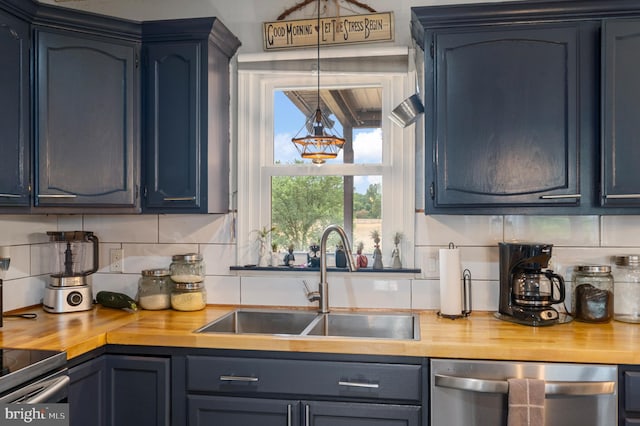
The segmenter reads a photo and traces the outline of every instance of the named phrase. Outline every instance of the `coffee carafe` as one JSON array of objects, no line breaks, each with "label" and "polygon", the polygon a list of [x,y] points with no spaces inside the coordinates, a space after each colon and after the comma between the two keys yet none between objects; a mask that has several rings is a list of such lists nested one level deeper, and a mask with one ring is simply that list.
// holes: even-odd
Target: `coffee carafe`
[{"label": "coffee carafe", "polygon": [[[539,307],[547,307],[564,301],[565,295],[565,287],[563,278],[552,271],[536,272],[527,272],[523,271],[513,275],[512,287],[514,302],[518,305],[526,307],[532,306]],[[554,293],[554,287],[559,289]]]},{"label": "coffee carafe", "polygon": [[565,286],[563,277],[547,269],[551,256],[552,244],[528,243],[499,243],[500,277],[500,289],[499,310],[496,314],[497,318],[522,324],[535,326],[548,325],[570,321],[570,316],[562,315],[551,305],[562,303],[565,297]]}]

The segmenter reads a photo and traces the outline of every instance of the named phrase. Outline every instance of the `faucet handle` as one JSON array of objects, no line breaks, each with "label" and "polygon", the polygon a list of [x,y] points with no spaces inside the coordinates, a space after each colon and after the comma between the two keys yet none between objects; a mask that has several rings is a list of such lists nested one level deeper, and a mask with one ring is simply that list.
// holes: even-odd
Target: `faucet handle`
[{"label": "faucet handle", "polygon": [[312,302],[320,300],[320,292],[318,291],[313,291],[310,289],[306,280],[302,280],[304,286],[306,290],[305,293],[306,296],[309,301]]}]

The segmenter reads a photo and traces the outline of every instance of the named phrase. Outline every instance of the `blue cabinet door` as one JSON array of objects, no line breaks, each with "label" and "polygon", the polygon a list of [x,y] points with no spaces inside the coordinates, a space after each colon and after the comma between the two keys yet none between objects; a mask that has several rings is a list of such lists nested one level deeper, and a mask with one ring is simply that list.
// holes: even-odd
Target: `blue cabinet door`
[{"label": "blue cabinet door", "polygon": [[106,414],[105,409],[107,392],[106,383],[106,361],[104,356],[90,360],[69,369],[69,374],[70,382],[68,392],[69,416],[69,421],[71,426],[84,426],[88,425],[99,426],[106,426]]},{"label": "blue cabinet door", "polygon": [[204,115],[206,108],[202,103],[206,96],[206,80],[203,80],[202,63],[204,50],[201,42],[195,41],[152,43],[144,46],[144,116],[144,210],[153,210],[181,212],[197,211],[206,206],[206,172],[207,136],[200,131],[201,120],[215,119]]},{"label": "blue cabinet door", "polygon": [[585,102],[580,83],[582,62],[581,43],[586,45],[591,39],[583,40],[581,23],[490,26],[427,31],[424,42],[432,45],[433,54],[426,52],[426,106],[432,112],[426,115],[426,213],[449,212],[454,208],[467,213],[479,208],[497,209],[556,206],[575,207],[580,205],[581,102]]},{"label": "blue cabinet door", "polygon": [[602,193],[601,204],[607,207],[640,207],[640,174],[638,166],[640,158],[640,77],[640,21],[636,20],[610,20],[604,22],[602,33],[602,100],[602,138],[601,153],[602,175]]},{"label": "blue cabinet door", "polygon": [[106,355],[107,385],[108,392],[107,401],[106,424],[110,426],[169,426],[171,401],[170,394],[170,379],[171,375],[169,358],[121,355]]},{"label": "blue cabinet door", "polygon": [[30,162],[30,138],[29,45],[30,41],[29,32],[29,24],[0,11],[0,190],[0,207],[7,206],[29,206],[30,202],[29,196]]},{"label": "blue cabinet door", "polygon": [[267,399],[198,395],[189,395],[187,399],[188,409],[188,426],[208,426],[212,425],[239,426],[257,425],[264,426],[297,426],[301,424],[299,418],[299,401],[292,401],[276,399]]},{"label": "blue cabinet door", "polygon": [[36,31],[35,85],[36,113],[36,167],[35,206],[135,207],[137,202],[139,139],[137,124],[138,79],[136,72],[137,44],[100,37],[84,36],[78,33],[40,29]]},{"label": "blue cabinet door", "polygon": [[339,425],[350,426],[419,426],[423,423],[421,419],[421,406],[364,403],[318,401],[304,401],[303,406],[306,426],[335,426]]}]

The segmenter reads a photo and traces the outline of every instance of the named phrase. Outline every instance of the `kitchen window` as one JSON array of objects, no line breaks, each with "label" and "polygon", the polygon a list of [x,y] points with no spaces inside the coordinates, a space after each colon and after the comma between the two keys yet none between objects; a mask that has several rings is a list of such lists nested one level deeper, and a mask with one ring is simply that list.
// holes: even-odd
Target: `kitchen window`
[{"label": "kitchen window", "polygon": [[[408,72],[408,48],[390,48],[375,51],[373,56],[362,56],[363,51],[336,49],[337,57],[322,58],[320,82],[321,90],[334,93],[333,99],[341,99],[349,104],[346,109],[374,101],[376,121],[368,121],[366,111],[351,111],[349,119],[342,113],[331,113],[347,143],[336,159],[317,166],[300,158],[291,140],[304,124],[309,108],[316,109],[317,77],[313,52],[290,52],[244,55],[238,57],[238,101],[237,236],[239,264],[252,264],[257,262],[256,230],[275,225],[276,229],[271,236],[281,250],[293,243],[297,252],[305,252],[310,242],[318,242],[322,228],[329,222],[344,226],[354,247],[362,240],[368,254],[374,249],[369,231],[379,229],[385,267],[390,265],[394,233],[403,232],[401,249],[403,266],[412,268],[415,211],[414,188],[415,153],[413,128],[401,129],[388,119],[391,110],[416,88],[407,82],[414,79]],[[311,212],[311,201],[319,198],[311,195],[314,190],[316,194],[326,194],[325,205],[314,207],[323,211],[325,215],[321,220]],[[284,212],[296,212],[297,217],[287,218]],[[306,220],[305,229],[292,229]],[[304,259],[296,259],[296,264],[304,263]],[[357,56],[349,56],[344,52],[353,52]]]}]

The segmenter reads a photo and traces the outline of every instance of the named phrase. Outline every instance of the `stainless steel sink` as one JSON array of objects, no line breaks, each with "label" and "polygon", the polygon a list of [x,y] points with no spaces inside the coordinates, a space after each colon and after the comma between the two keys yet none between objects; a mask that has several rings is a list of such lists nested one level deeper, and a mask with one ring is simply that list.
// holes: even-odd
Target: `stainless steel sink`
[{"label": "stainless steel sink", "polygon": [[371,314],[349,313],[330,313],[323,315],[315,321],[313,325],[307,332],[308,335],[318,336],[331,336],[373,338],[400,339],[419,339],[419,328],[417,318],[410,314]]},{"label": "stainless steel sink", "polygon": [[419,326],[417,317],[412,314],[398,313],[333,313],[323,314],[315,312],[301,311],[269,310],[252,310],[238,309],[196,330],[197,333],[267,334],[276,335],[319,336],[328,336],[358,338],[374,338],[415,340],[419,339]]},{"label": "stainless steel sink", "polygon": [[236,310],[204,326],[204,327],[195,331],[201,333],[223,333],[246,334],[276,334],[299,335],[317,315],[317,312],[294,311],[264,310]]}]

